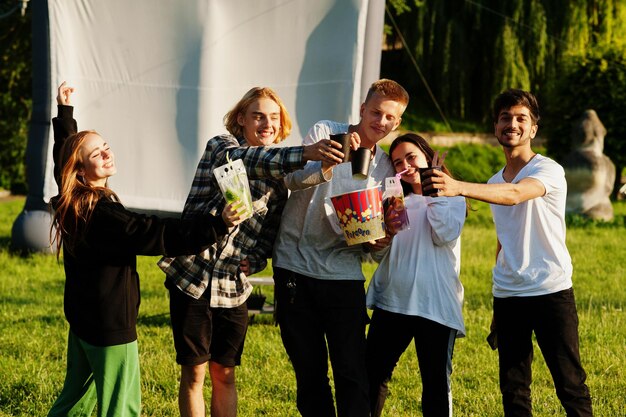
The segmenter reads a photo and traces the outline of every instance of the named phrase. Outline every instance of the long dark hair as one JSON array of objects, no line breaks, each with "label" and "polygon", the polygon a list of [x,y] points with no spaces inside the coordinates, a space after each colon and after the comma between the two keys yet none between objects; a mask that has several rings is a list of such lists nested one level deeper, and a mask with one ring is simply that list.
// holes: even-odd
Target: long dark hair
[{"label": "long dark hair", "polygon": [[61,149],[57,163],[60,168],[60,176],[57,180],[59,187],[59,195],[53,198],[52,205],[54,210],[52,226],[50,231],[51,241],[56,243],[57,259],[62,244],[66,250],[71,252],[75,249],[77,244],[84,239],[84,235],[96,205],[101,198],[109,198],[115,201],[119,201],[117,195],[105,185],[104,187],[94,187],[89,185],[79,173],[83,166],[80,151],[88,134],[98,134],[91,129],[73,134],[66,139]]},{"label": "long dark hair", "polygon": [[[422,136],[411,132],[399,136],[391,143],[389,150],[389,155],[390,157],[397,146],[402,143],[410,143],[415,145],[422,151],[426,158],[429,166],[431,166],[435,151]],[[406,196],[414,192],[412,186],[401,179],[401,183],[404,195]],[[442,171],[452,178],[455,178],[444,163],[442,166]],[[466,203],[466,217],[472,208],[468,199],[465,199]]]},{"label": "long dark hair", "polygon": [[[391,156],[396,147],[402,143],[411,143],[420,149],[426,158],[429,166],[431,166],[435,151],[422,136],[411,132],[399,136],[391,143],[389,150],[389,155]],[[413,192],[413,189],[411,185],[402,180],[401,183],[403,190],[405,196]],[[442,167],[443,172],[452,177],[452,175],[444,163]]]}]

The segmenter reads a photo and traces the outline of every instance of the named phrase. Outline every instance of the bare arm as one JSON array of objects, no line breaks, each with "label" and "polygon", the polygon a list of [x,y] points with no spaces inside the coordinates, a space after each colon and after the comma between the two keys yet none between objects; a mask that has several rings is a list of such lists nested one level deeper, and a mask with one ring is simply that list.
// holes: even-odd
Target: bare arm
[{"label": "bare arm", "polygon": [[501,244],[499,240],[500,239],[497,239],[497,243],[496,256],[496,261],[497,263],[497,259],[500,252],[502,248]]},{"label": "bare arm", "polygon": [[435,170],[432,177],[425,180],[424,185],[425,189],[438,188],[437,196],[463,196],[492,204],[507,205],[512,206],[545,195],[545,186],[538,180],[531,178],[525,178],[517,183],[487,184],[472,183],[455,180],[443,172]]}]

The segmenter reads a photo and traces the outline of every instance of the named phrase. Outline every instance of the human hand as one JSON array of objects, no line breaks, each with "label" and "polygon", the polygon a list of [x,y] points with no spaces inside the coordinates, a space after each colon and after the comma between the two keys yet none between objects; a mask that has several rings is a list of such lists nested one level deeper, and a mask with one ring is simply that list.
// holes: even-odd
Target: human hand
[{"label": "human hand", "polygon": [[[393,197],[389,197],[390,203],[385,207],[384,220],[386,228],[387,234],[391,236],[395,236],[402,228],[402,220],[399,213],[399,198]],[[404,207],[401,208],[404,209]]]},{"label": "human hand", "polygon": [[442,171],[435,168],[428,173],[432,175],[424,179],[422,183],[422,193],[427,194],[431,189],[436,191],[430,196],[443,197],[452,197],[461,195],[461,182],[454,179]]},{"label": "human hand", "polygon": [[355,151],[356,150],[360,147],[361,143],[361,141],[360,137],[357,132],[352,132],[351,135],[351,149]]},{"label": "human hand", "polygon": [[391,244],[392,238],[393,236],[386,234],[383,238],[375,240],[370,241],[363,244],[371,251],[379,251],[387,247]]},{"label": "human hand", "polygon": [[66,81],[63,81],[58,88],[58,93],[56,99],[57,100],[57,104],[62,105],[70,106],[71,105],[70,98],[71,94],[75,91],[75,88],[66,85]]},{"label": "human hand", "polygon": [[245,208],[242,201],[237,200],[225,206],[222,212],[222,218],[227,227],[233,227],[239,224],[245,220],[244,216]]},{"label": "human hand", "polygon": [[241,271],[242,272],[246,275],[248,275],[250,271],[250,267],[248,258],[246,258],[240,261],[240,265],[239,267]]},{"label": "human hand", "polygon": [[338,143],[329,139],[323,139],[313,144],[304,146],[303,159],[306,161],[320,161],[328,166],[333,166],[342,162],[343,153],[341,151],[341,144]]},{"label": "human hand", "polygon": [[[333,169],[337,164],[342,163],[344,158],[344,154],[342,151],[342,147],[341,143],[333,140],[329,140],[329,144],[333,153],[333,155],[340,159],[333,158],[332,160],[328,159],[322,160],[322,171],[325,175],[329,171]],[[351,136],[351,147],[353,147],[354,141]]]},{"label": "human hand", "polygon": [[[357,150],[360,146],[361,140],[357,132],[351,132],[350,135],[350,147],[352,151]],[[333,162],[333,163],[322,161],[322,169],[324,173],[333,168],[337,164]],[[334,140],[331,140],[331,145],[341,150],[342,150],[342,145]],[[341,152],[341,158],[343,162],[345,156],[343,152]]]}]

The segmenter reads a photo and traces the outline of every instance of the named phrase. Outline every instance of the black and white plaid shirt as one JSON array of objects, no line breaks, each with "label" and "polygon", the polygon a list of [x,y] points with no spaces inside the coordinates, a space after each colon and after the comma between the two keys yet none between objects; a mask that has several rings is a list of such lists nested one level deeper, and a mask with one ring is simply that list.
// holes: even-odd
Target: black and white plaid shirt
[{"label": "black and white plaid shirt", "polygon": [[280,217],[288,196],[287,189],[282,179],[286,174],[304,166],[302,159],[303,147],[248,147],[244,139],[237,139],[229,134],[213,137],[207,143],[205,151],[198,165],[189,195],[186,201],[182,217],[188,218],[209,213],[219,217],[226,204],[212,170],[226,163],[227,152],[231,160],[242,159],[248,175],[254,210],[254,215],[234,228],[221,240],[198,255],[172,258],[163,257],[157,264],[165,272],[169,281],[194,298],[200,298],[210,285],[210,307],[235,307],[244,303],[252,290],[252,286],[239,268],[241,260],[248,258],[251,274],[263,270],[267,263],[267,258],[271,257],[273,244],[280,224]]}]

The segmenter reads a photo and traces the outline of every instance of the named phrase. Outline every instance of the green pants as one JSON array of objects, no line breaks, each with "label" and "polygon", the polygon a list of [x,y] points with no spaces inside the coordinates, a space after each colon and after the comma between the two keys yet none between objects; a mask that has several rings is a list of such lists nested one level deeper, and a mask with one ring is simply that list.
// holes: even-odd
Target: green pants
[{"label": "green pants", "polygon": [[141,402],[139,368],[137,341],[126,344],[102,347],[90,345],[79,338],[70,331],[68,338],[67,369],[63,389],[49,412],[47,417],[90,417],[97,402],[98,406],[98,417],[122,417],[139,416]]}]

